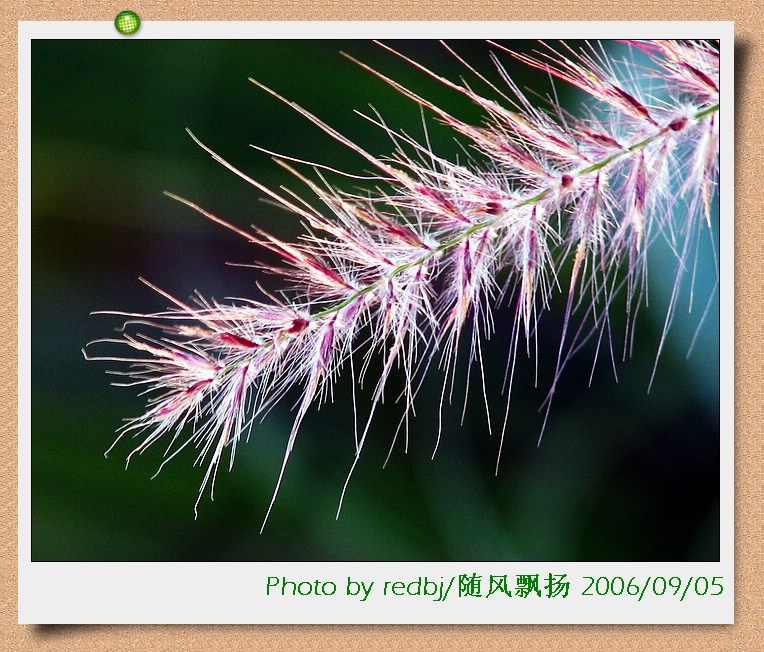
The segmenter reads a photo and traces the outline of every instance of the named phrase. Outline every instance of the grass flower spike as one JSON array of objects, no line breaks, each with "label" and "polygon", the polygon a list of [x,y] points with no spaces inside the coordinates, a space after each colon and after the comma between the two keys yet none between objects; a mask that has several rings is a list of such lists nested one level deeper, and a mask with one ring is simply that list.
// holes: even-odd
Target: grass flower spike
[{"label": "grass flower spike", "polygon": [[[355,385],[367,376],[373,357],[382,359],[365,418],[356,432],[353,471],[394,368],[403,370],[401,434],[407,439],[417,391],[427,371],[438,366],[444,378],[440,405],[451,398],[460,345],[466,340],[468,370],[479,369],[486,412],[489,398],[480,343],[493,332],[492,310],[507,311],[513,321],[504,389],[510,395],[518,352],[538,357],[537,322],[556,292],[566,296],[555,373],[543,408],[548,416],[559,378],[571,356],[589,339],[613,358],[627,355],[633,345],[634,321],[645,291],[648,249],[659,238],[667,240],[676,258],[676,271],[661,344],[670,325],[682,280],[695,264],[693,254],[703,230],[709,231],[719,160],[719,53],[713,43],[697,41],[629,41],[624,61],[614,61],[597,42],[575,51],[566,44],[540,44],[535,55],[517,54],[500,43],[491,43],[493,64],[501,81],[491,82],[444,43],[444,52],[457,58],[486,93],[479,94],[466,82],[449,80],[381,43],[389,53],[477,105],[485,117],[481,124],[466,123],[408,88],[360,62],[354,62],[414,102],[468,142],[462,161],[442,159],[428,142],[391,129],[376,111],[364,117],[389,135],[395,151],[385,158],[369,152],[305,109],[256,81],[252,81],[361,157],[373,172],[364,178],[271,152],[276,163],[305,186],[305,193],[271,189],[241,172],[197,139],[204,151],[305,223],[306,233],[298,242],[285,242],[259,229],[241,230],[186,199],[169,195],[282,259],[284,266],[259,265],[289,280],[281,293],[217,302],[198,296],[186,303],[149,284],[169,302],[168,310],[152,314],[118,313],[127,319],[120,336],[89,344],[128,347],[130,354],[85,354],[89,358],[127,364],[119,384],[138,387],[149,397],[145,413],[124,423],[119,434],[141,438],[134,454],[161,440],[166,448],[165,463],[190,444],[198,450],[197,463],[206,467],[199,495],[210,489],[226,452],[230,469],[238,444],[259,420],[294,387],[301,391],[269,514],[306,412],[315,403],[330,399],[334,380],[348,366]],[[571,115],[555,102],[538,109],[512,80],[510,67],[527,64],[589,95],[579,115]],[[624,295],[628,321],[621,345],[608,318],[615,298]],[[367,181],[369,189],[349,192],[329,180],[338,174]],[[503,441],[509,414],[508,397],[500,436]]]}]

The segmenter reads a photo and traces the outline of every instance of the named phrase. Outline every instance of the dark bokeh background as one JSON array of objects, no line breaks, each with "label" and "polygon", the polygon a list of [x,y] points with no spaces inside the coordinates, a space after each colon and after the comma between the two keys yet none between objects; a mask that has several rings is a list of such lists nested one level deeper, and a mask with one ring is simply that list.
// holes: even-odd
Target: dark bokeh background
[{"label": "dark bokeh background", "polygon": [[[707,242],[702,243],[694,312],[686,316],[686,295],[670,333],[651,394],[647,391],[675,266],[658,250],[650,275],[650,308],[641,312],[635,356],[619,366],[617,384],[604,354],[588,388],[593,349],[584,350],[566,372],[541,446],[535,446],[543,417],[538,412],[550,379],[561,328],[562,299],[541,322],[540,389],[533,389],[533,363],[522,358],[518,363],[509,428],[498,476],[493,475],[499,440],[488,435],[476,378],[464,424],[459,426],[462,393],[445,414],[441,445],[432,461],[441,378],[434,374],[422,389],[408,455],[398,446],[385,470],[381,469],[400,413],[398,405],[385,405],[379,412],[337,522],[333,516],[353,454],[352,408],[347,377],[338,385],[334,403],[312,411],[304,423],[267,529],[257,534],[278,473],[291,419],[288,402],[276,409],[239,450],[233,473],[220,472],[212,504],[205,495],[196,521],[193,506],[203,474],[188,449],[151,481],[164,449],[150,450],[123,469],[132,442],[123,441],[104,459],[121,419],[141,413],[143,403],[133,390],[110,387],[105,364],[85,362],[80,349],[89,341],[112,334],[119,321],[90,311],[112,309],[147,312],[164,308],[167,302],[137,280],[141,275],[182,299],[198,288],[206,297],[256,296],[256,271],[224,264],[254,261],[251,246],[162,194],[166,189],[198,203],[242,228],[254,223],[288,240],[299,235],[298,219],[261,201],[260,193],[211,160],[184,132],[185,127],[245,172],[273,187],[298,184],[249,143],[360,173],[368,165],[246,80],[253,76],[306,107],[376,154],[391,152],[390,140],[352,112],[373,103],[390,125],[422,136],[419,109],[339,55],[347,51],[468,120],[481,119],[472,106],[371,43],[360,42],[124,41],[34,41],[33,46],[33,218],[32,559],[41,560],[714,560],[719,556],[719,492],[718,303],[714,304],[690,359],[685,357],[714,277]],[[497,334],[484,346],[493,420],[499,424],[505,406],[498,392],[506,363],[510,310],[496,311]],[[407,53],[453,79],[466,71],[435,42],[397,44]],[[447,157],[460,153],[451,133],[429,121],[433,148]],[[494,78],[484,43],[454,44],[476,66]],[[545,89],[548,81],[510,64],[519,84]]]}]

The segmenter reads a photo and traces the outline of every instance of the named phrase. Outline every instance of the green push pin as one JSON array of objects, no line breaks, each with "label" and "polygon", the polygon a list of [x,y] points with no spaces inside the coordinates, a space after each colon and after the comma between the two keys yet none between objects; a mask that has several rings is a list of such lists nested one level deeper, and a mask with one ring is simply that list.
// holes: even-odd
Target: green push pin
[{"label": "green push pin", "polygon": [[141,22],[140,17],[133,11],[127,10],[119,13],[114,20],[115,27],[117,31],[124,35],[132,35],[139,29]]}]

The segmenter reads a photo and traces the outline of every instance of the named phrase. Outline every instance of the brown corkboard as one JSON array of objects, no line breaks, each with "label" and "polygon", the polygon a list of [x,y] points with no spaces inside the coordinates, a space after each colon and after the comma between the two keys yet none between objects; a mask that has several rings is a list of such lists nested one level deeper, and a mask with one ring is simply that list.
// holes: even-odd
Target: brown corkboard
[{"label": "brown corkboard", "polygon": [[732,649],[753,647],[761,625],[760,591],[756,583],[761,570],[761,500],[758,390],[761,334],[758,235],[762,228],[758,213],[760,179],[764,171],[758,147],[764,145],[755,118],[764,108],[762,100],[764,55],[756,37],[764,30],[754,1],[686,3],[673,1],[653,3],[627,1],[608,7],[596,2],[481,3],[467,2],[362,3],[332,2],[224,3],[132,3],[130,7],[145,20],[505,20],[731,20],[735,21],[736,130],[736,271],[735,538],[735,626],[594,627],[590,626],[237,626],[18,626],[16,613],[17,575],[17,497],[16,322],[17,160],[15,155],[17,138],[17,20],[111,20],[123,7],[104,2],[66,4],[55,2],[37,6],[19,2],[8,2],[2,16],[5,55],[1,65],[4,94],[0,101],[6,153],[2,186],[3,226],[2,328],[6,345],[3,391],[3,454],[2,507],[6,525],[2,530],[3,631],[1,649],[15,650],[36,649],[260,649],[389,649],[546,649],[565,646],[571,649]]}]

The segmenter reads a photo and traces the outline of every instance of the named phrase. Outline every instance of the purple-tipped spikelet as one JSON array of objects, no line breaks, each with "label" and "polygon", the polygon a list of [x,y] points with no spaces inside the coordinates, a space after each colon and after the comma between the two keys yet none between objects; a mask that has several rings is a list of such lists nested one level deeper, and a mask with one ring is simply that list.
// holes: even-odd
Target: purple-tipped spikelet
[{"label": "purple-tipped spikelet", "polygon": [[[643,289],[647,249],[658,236],[668,240],[676,254],[677,270],[663,337],[676,303],[677,291],[700,226],[710,227],[711,203],[718,175],[719,111],[719,53],[711,43],[682,41],[635,41],[625,44],[650,56],[652,66],[612,61],[594,43],[579,52],[543,44],[534,56],[513,53],[495,42],[492,58],[506,88],[498,88],[462,61],[471,73],[490,86],[500,100],[485,99],[465,84],[449,81],[384,45],[380,46],[480,106],[486,118],[481,125],[466,124],[388,77],[358,63],[467,139],[482,154],[466,164],[442,159],[428,146],[389,129],[378,116],[367,117],[392,137],[397,149],[390,158],[379,158],[349,140],[303,108],[251,80],[365,159],[389,190],[352,195],[329,184],[315,164],[310,179],[290,164],[304,162],[276,154],[275,161],[306,185],[314,203],[288,191],[276,192],[251,179],[197,141],[212,157],[306,222],[309,232],[299,243],[286,243],[258,229],[242,231],[183,198],[171,196],[282,258],[287,269],[264,266],[291,279],[280,298],[264,294],[262,300],[239,299],[227,304],[201,299],[187,304],[157,289],[172,305],[166,312],[130,315],[120,338],[99,341],[129,346],[130,356],[87,356],[94,359],[129,363],[124,384],[143,387],[150,396],[145,414],[127,421],[119,433],[142,437],[137,453],[161,439],[167,440],[166,462],[191,442],[199,450],[197,462],[207,464],[199,496],[213,483],[226,447],[232,466],[237,444],[251,425],[296,385],[302,391],[267,520],[303,419],[310,405],[326,398],[341,368],[362,344],[366,371],[371,355],[383,356],[382,372],[375,382],[368,418],[356,436],[355,467],[390,373],[397,365],[405,374],[404,417],[406,428],[421,378],[436,355],[445,374],[441,403],[452,380],[457,348],[465,325],[470,324],[469,361],[482,367],[480,338],[492,332],[491,308],[507,296],[514,316],[506,383],[509,392],[521,333],[529,352],[534,346],[536,322],[556,290],[567,296],[555,376],[545,404],[547,415],[560,373],[571,355],[592,335],[611,340],[608,312],[615,295],[624,291],[628,310],[626,345]],[[585,116],[573,117],[554,104],[548,112],[534,107],[511,79],[501,59],[508,56],[583,90],[596,100]],[[359,345],[358,331],[367,326],[372,338]],[[674,211],[677,187],[687,210]],[[572,314],[582,314],[579,328],[571,328]],[[135,332],[136,325],[154,330],[155,336]],[[506,283],[496,281],[501,271],[509,273]]]}]

